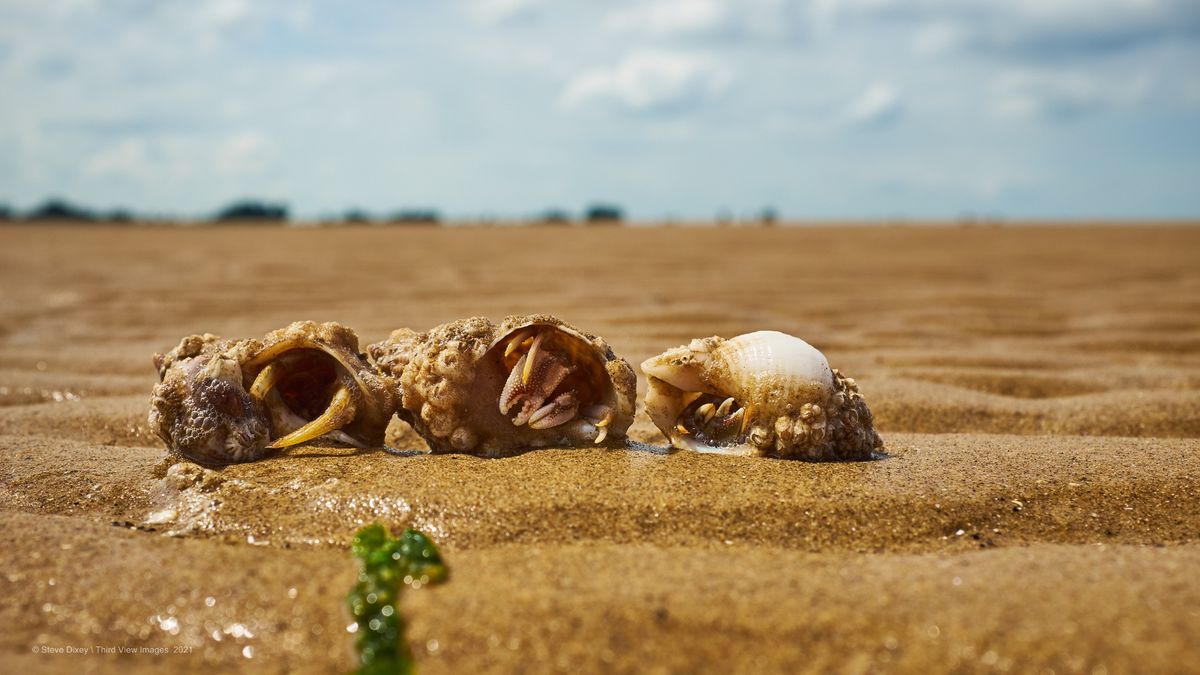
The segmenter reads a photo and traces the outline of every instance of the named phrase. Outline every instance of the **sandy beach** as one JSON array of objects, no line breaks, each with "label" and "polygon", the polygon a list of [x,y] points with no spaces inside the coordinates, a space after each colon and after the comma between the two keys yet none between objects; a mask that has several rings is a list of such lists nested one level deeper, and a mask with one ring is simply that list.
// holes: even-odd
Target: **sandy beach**
[{"label": "sandy beach", "polygon": [[[344,600],[358,569],[347,548],[356,528],[372,521],[424,530],[438,543],[451,570],[447,584],[408,592],[401,603],[420,672],[1199,672],[1200,656],[1200,228],[1181,226],[638,228],[217,227],[155,228],[44,226],[0,227],[0,609],[0,669],[9,672],[346,672],[354,665]],[[501,459],[425,454],[421,438],[397,420],[388,429],[389,452],[314,442],[262,461],[213,471],[169,455],[146,423],[153,357],[194,332],[248,338],[305,318],[354,327],[364,346],[403,326],[421,330],[456,318],[549,312],[602,337],[632,364],[697,337],[775,328],[803,337],[860,384],[886,446],[878,461],[821,464],[671,452],[643,412],[634,420],[628,450],[547,448]]]}]

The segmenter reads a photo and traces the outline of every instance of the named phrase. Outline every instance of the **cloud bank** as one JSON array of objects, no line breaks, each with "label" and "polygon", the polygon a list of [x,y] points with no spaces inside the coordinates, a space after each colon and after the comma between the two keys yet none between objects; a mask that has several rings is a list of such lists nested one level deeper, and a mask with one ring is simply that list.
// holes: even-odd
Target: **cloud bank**
[{"label": "cloud bank", "polygon": [[436,206],[448,214],[522,216],[553,206],[577,209],[596,199],[619,201],[634,217],[709,217],[718,212],[753,213],[768,205],[790,217],[954,217],[965,212],[1041,217],[1200,217],[1200,70],[1200,3],[1178,0],[980,0],[660,0],[595,3],[534,0],[457,0],[447,3],[357,3],[207,0],[185,3],[82,0],[45,4],[28,0],[0,5],[0,85],[13,99],[0,109],[0,202],[23,208],[54,194],[94,204],[194,215],[246,194],[287,201],[302,216],[336,213],[352,205],[381,211],[414,204]]}]

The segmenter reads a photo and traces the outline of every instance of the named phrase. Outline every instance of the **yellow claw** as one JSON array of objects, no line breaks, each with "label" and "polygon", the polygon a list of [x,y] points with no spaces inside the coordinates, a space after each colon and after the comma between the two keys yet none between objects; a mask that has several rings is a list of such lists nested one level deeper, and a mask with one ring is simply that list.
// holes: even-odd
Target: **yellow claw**
[{"label": "yellow claw", "polygon": [[526,329],[519,332],[508,342],[504,354],[505,358],[509,356],[528,341],[530,330]]},{"label": "yellow claw", "polygon": [[724,400],[716,410],[716,414],[723,416],[728,415],[735,400],[732,396]]},{"label": "yellow claw", "polygon": [[744,435],[751,419],[752,409],[748,403],[743,409],[743,413],[739,433],[739,435]]},{"label": "yellow claw", "polygon": [[534,339],[525,357],[525,365],[522,374],[522,383],[527,385],[531,376],[537,353],[540,347],[544,332],[539,332]]},{"label": "yellow claw", "polygon": [[683,435],[687,435],[690,433],[686,427],[682,423],[678,423],[676,427],[677,432]]},{"label": "yellow claw", "polygon": [[264,401],[268,393],[275,387],[281,375],[281,369],[273,362],[267,365],[256,377],[249,391],[250,395],[261,402]]},{"label": "yellow claw", "polygon": [[600,431],[595,441],[596,445],[602,442],[607,438],[608,431],[608,427],[612,421],[614,415],[611,409],[602,419],[594,423],[594,426],[598,428]]},{"label": "yellow claw", "polygon": [[276,440],[267,447],[271,448],[284,448],[303,443],[339,429],[350,423],[354,418],[356,410],[350,390],[344,384],[337,391],[332,398],[325,412],[300,428]]}]

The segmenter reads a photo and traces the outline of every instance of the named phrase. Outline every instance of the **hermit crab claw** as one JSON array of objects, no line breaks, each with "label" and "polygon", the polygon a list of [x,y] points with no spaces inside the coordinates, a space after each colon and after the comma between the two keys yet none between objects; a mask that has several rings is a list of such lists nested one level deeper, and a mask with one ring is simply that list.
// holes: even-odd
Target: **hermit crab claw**
[{"label": "hermit crab claw", "polygon": [[403,400],[398,414],[413,425],[433,451],[497,455],[528,447],[592,445],[623,437],[632,420],[635,402],[636,376],[627,362],[615,356],[604,340],[579,331],[550,315],[508,317],[498,326],[480,316],[443,325],[421,334],[405,329],[394,332],[388,340],[368,348],[373,362],[398,381]]},{"label": "hermit crab claw", "polygon": [[152,394],[150,424],[171,449],[194,460],[210,464],[224,464],[256,460],[275,450],[325,437],[359,447],[382,444],[385,428],[396,407],[392,384],[387,377],[374,372],[360,353],[354,332],[335,323],[297,322],[257,340],[222,341],[212,335],[186,337],[174,351],[155,358],[161,381]]},{"label": "hermit crab claw", "polygon": [[872,416],[855,383],[831,368],[823,354],[801,339],[775,331],[759,331],[727,340],[717,337],[698,339],[645,361],[641,366],[649,382],[644,406],[652,420],[675,447],[701,452],[814,460],[868,459],[883,445],[872,425]]}]

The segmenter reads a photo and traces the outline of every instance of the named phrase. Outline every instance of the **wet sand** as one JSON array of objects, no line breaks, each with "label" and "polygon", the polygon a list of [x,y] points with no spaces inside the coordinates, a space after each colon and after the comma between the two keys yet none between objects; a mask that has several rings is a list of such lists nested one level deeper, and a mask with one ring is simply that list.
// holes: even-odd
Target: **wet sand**
[{"label": "wet sand", "polygon": [[[439,541],[452,572],[447,585],[410,592],[402,602],[422,672],[750,672],[837,671],[1187,672],[1200,666],[1200,228],[1146,226],[1099,228],[496,229],[360,228],[321,230],[238,228],[167,230],[49,227],[0,229],[0,580],[1,663],[6,671],[345,671],[353,664],[343,600],[356,571],[346,545],[361,522],[421,527]],[[153,355],[195,331],[250,337],[299,319],[340,320],[369,344],[402,325],[420,329],[463,316],[550,312],[601,336],[632,363],[698,336],[774,328],[804,336],[861,385],[886,443],[887,458],[871,462],[822,464],[668,453],[657,430],[639,413],[628,451],[548,449],[502,459],[422,455],[422,442],[398,421],[388,431],[393,454],[315,443],[258,463],[212,471],[169,457],[145,424]],[[98,646],[167,653],[95,654]],[[41,651],[91,647],[90,655]]]}]

